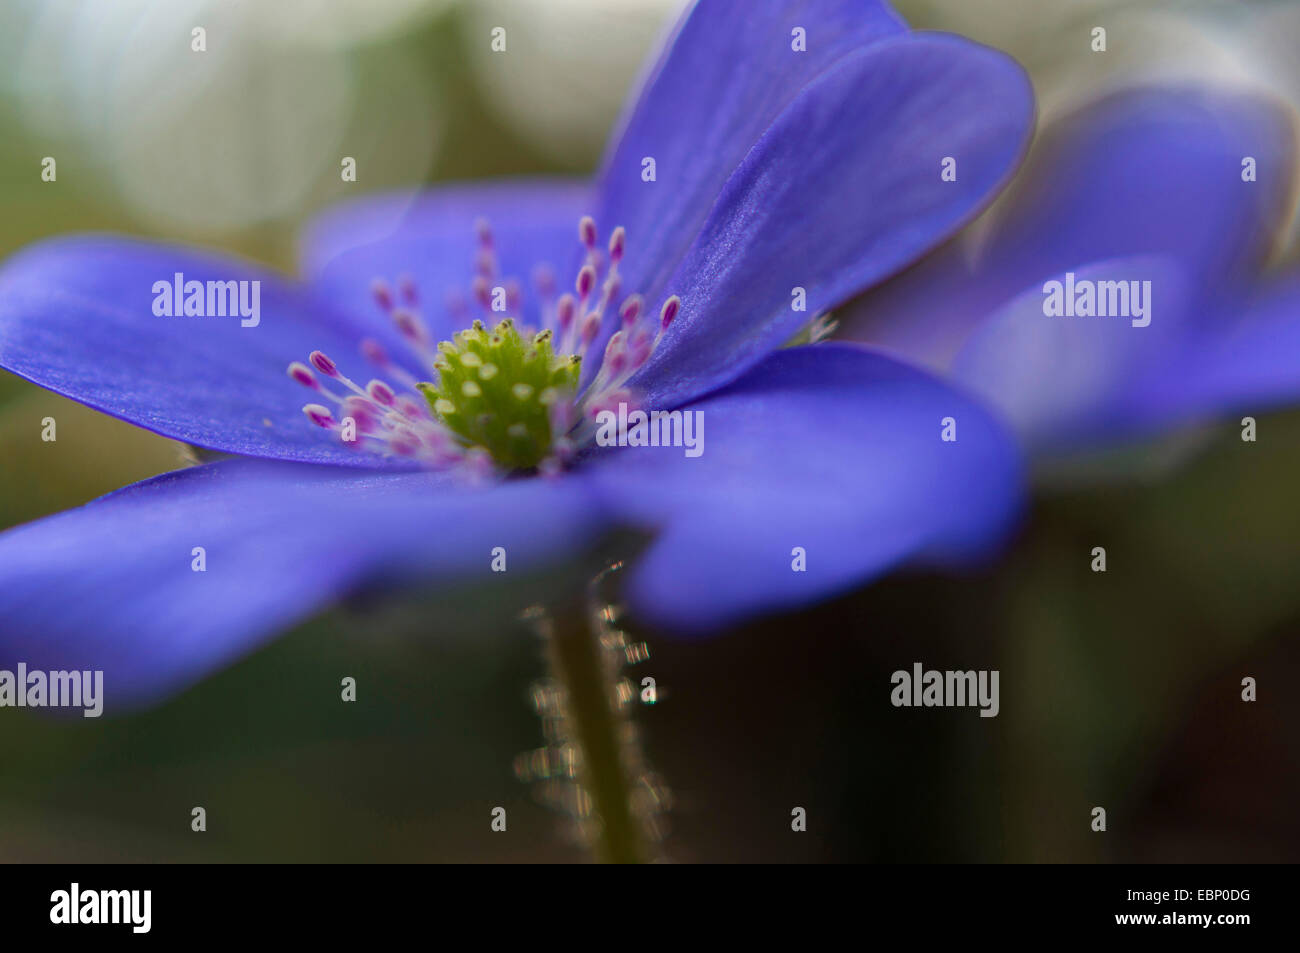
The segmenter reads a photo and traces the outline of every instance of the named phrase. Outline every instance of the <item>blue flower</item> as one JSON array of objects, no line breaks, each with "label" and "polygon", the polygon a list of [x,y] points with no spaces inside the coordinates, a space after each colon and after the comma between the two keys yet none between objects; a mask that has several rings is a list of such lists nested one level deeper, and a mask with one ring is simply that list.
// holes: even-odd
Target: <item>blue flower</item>
[{"label": "blue flower", "polygon": [[[998,408],[1040,460],[1113,447],[1229,412],[1260,413],[1300,398],[1300,279],[1267,273],[1295,207],[1295,135],[1289,111],[1255,95],[1211,88],[1154,85],[1117,91],[1056,122],[1043,135],[972,249],[953,243],[869,294],[842,323],[843,336],[883,345],[950,375]],[[1048,298],[1058,290],[1111,281],[1144,283],[1146,316],[1055,314]]]},{"label": "blue flower", "polygon": [[[626,579],[626,600],[642,620],[687,632],[704,632],[758,612],[806,603],[855,585],[905,559],[954,559],[980,551],[1005,530],[1018,508],[1020,471],[1013,438],[976,403],[930,375],[853,344],[782,348],[815,315],[902,268],[963,226],[994,196],[1021,156],[1032,120],[1032,95],[1021,69],[1005,56],[955,37],[913,32],[875,0],[791,0],[763,5],[705,0],[686,14],[624,122],[594,184],[542,181],[464,186],[360,200],[327,213],[305,232],[301,284],[224,256],[116,237],[74,237],[27,248],[0,270],[0,367],[143,428],[235,457],[164,475],[0,536],[0,656],[41,668],[103,668],[110,702],[147,699],[190,682],[328,603],[366,587],[492,579],[493,552],[503,552],[511,574],[575,555],[612,527],[646,531],[653,539]],[[700,411],[708,431],[701,457],[674,448],[594,446],[590,414],[623,399],[649,409]],[[184,315],[190,282],[259,282],[257,318]],[[338,440],[348,419],[361,431],[356,441]],[[806,572],[791,571],[795,547],[806,553]],[[947,417],[958,428],[956,442],[940,439]],[[500,298],[514,322],[498,324]],[[955,158],[957,182],[940,173]]]}]

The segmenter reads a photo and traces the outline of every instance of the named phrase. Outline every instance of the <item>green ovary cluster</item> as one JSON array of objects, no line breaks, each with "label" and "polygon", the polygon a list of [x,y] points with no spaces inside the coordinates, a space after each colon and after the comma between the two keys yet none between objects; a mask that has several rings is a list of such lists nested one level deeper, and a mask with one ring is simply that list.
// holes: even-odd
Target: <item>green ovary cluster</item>
[{"label": "green ovary cluster", "polygon": [[436,418],[467,445],[483,448],[501,468],[512,470],[536,468],[550,453],[557,435],[552,433],[551,408],[559,401],[571,400],[578,387],[581,359],[575,355],[555,355],[549,329],[527,338],[520,333],[512,319],[505,319],[489,332],[480,320],[439,345],[435,366],[439,373],[438,382],[419,384]]}]

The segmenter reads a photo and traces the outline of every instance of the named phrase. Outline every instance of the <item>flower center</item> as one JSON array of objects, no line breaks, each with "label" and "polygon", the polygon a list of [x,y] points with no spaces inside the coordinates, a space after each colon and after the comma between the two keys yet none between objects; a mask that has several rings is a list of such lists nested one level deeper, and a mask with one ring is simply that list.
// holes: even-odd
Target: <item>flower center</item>
[{"label": "flower center", "polygon": [[509,469],[536,468],[550,453],[555,442],[551,408],[577,392],[582,358],[577,355],[556,355],[552,346],[552,330],[541,331],[527,338],[520,334],[511,318],[504,319],[490,332],[480,320],[438,347],[438,382],[418,384],[435,416],[466,444],[483,448],[497,464]]},{"label": "flower center", "polygon": [[[430,380],[424,380],[394,362],[378,342],[368,339],[360,347],[365,358],[398,386],[378,377],[364,387],[343,375],[331,358],[316,350],[306,364],[295,362],[287,369],[292,378],[336,406],[311,403],[302,408],[312,422],[336,434],[346,444],[379,453],[415,459],[431,467],[467,465],[478,471],[559,471],[578,447],[592,439],[599,411],[637,403],[626,382],[645,363],[679,310],[681,301],[673,295],[661,304],[656,321],[647,316],[641,295],[622,296],[619,269],[625,250],[625,231],[620,226],[611,233],[605,252],[598,248],[595,221],[584,216],[577,231],[587,254],[574,282],[574,291],[557,296],[552,270],[543,264],[533,275],[540,327],[526,325],[519,281],[500,276],[492,231],[485,221],[478,224],[478,251],[469,304],[464,294],[452,291],[447,305],[450,315],[468,327],[436,345],[419,313],[420,294],[410,277],[398,278],[396,294],[387,282],[376,279],[371,288],[377,304],[393,323]],[[617,303],[618,328],[609,338],[598,373],[580,392],[582,362]]]}]

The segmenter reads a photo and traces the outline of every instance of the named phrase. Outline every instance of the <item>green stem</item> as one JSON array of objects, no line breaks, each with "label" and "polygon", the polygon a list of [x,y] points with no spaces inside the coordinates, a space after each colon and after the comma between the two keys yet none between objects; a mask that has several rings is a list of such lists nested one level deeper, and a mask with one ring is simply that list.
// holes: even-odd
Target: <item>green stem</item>
[{"label": "green stem", "polygon": [[578,782],[591,801],[599,858],[606,863],[643,863],[647,858],[647,846],[641,822],[636,815],[626,746],[632,743],[630,728],[620,711],[616,695],[619,668],[609,655],[612,650],[601,644],[599,619],[595,617],[596,611],[586,599],[576,599],[562,607],[550,607],[548,653],[554,675],[562,691],[571,744],[578,748]]}]

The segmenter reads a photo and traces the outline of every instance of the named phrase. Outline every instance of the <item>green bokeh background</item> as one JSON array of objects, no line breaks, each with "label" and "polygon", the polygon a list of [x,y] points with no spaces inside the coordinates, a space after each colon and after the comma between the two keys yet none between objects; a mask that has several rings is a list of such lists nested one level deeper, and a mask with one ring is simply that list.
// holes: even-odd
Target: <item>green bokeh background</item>
[{"label": "green bokeh background", "polygon": [[[1054,481],[1040,493],[1024,528],[1000,564],[962,578],[902,574],[807,612],[767,619],[703,643],[645,631],[652,658],[634,671],[657,678],[663,698],[640,713],[649,756],[676,794],[665,855],[672,860],[955,860],[959,861],[1294,860],[1300,857],[1300,602],[1300,413],[1261,416],[1258,443],[1242,443],[1234,421],[1200,430],[1179,464],[1068,489]],[[527,688],[544,670],[535,636],[497,604],[472,589],[340,607],[301,625],[252,656],[154,710],[97,720],[52,718],[0,709],[0,861],[459,861],[578,860],[584,857],[510,770],[513,757],[541,743]],[[0,373],[0,528],[76,506],[122,485],[181,465],[178,446]],[[402,115],[402,94],[386,85],[386,65],[398,51],[421,61],[437,85],[441,147],[423,175],[426,182],[537,172],[585,172],[599,156],[566,167],[492,110],[466,56],[473,21],[461,7],[348,51],[362,99]],[[0,254],[49,235],[99,228],[208,242],[291,270],[297,215],[198,237],[146,223],[107,184],[91,157],[60,150],[57,186],[40,182],[39,160],[49,146],[23,119],[13,98],[0,97]],[[982,720],[972,711],[892,709],[889,674],[916,661],[932,667],[1001,670],[1001,716]],[[903,5],[919,26],[946,26],[944,3]],[[988,4],[1019,21],[1052,5]],[[352,187],[322,185],[310,207],[323,207]],[[506,806],[509,832],[489,831],[489,811]],[[1110,571],[1090,572],[1090,550],[1105,545]],[[340,702],[339,679],[357,678],[359,701]],[[1240,679],[1258,678],[1259,702],[1240,701]],[[208,832],[190,832],[191,806],[207,808]],[[808,809],[808,833],[790,832],[790,809]],[[1107,807],[1108,832],[1090,832],[1090,809]],[[42,417],[58,419],[58,442],[40,441]],[[998,19],[980,39],[998,43]]]}]

